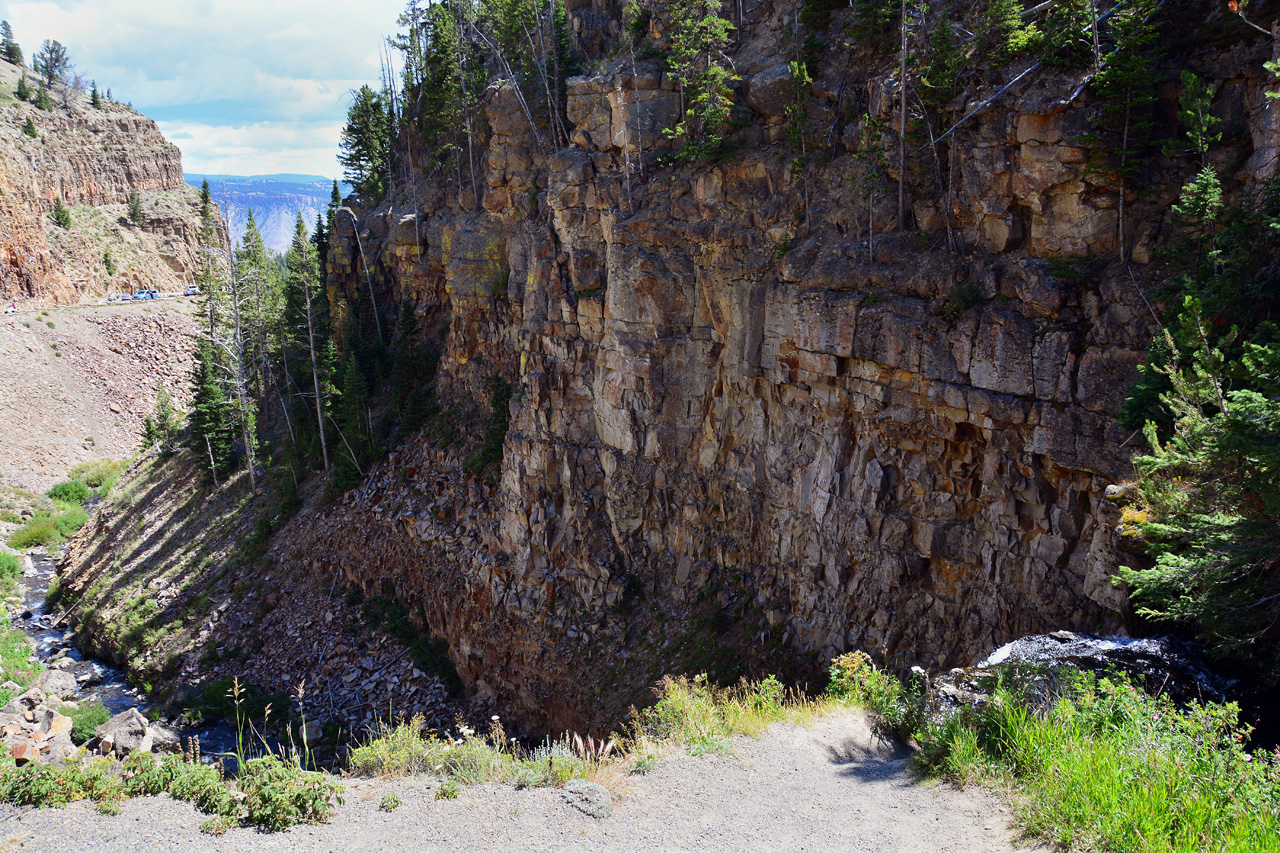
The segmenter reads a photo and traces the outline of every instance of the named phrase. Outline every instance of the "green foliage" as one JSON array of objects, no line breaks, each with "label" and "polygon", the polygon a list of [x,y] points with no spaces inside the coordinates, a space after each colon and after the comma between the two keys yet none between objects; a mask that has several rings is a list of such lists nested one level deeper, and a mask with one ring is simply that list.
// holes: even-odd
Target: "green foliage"
[{"label": "green foliage", "polygon": [[54,207],[50,214],[54,224],[63,229],[69,229],[72,224],[70,211],[64,205],[60,197],[55,198]]},{"label": "green foliage", "polygon": [[28,117],[22,129],[25,135],[31,138],[38,138],[38,132],[31,117]]},{"label": "green foliage", "polygon": [[145,447],[157,446],[161,453],[169,453],[175,448],[180,437],[181,425],[181,417],[173,407],[171,396],[162,385],[158,385],[156,403],[154,414],[145,417],[143,428],[144,435],[143,442]]},{"label": "green foliage", "polygon": [[73,722],[71,737],[76,745],[82,744],[94,737],[95,729],[106,722],[111,715],[109,710],[99,699],[83,703],[69,715]]},{"label": "green foliage", "polygon": [[1199,155],[1202,165],[1206,165],[1204,158],[1212,146],[1221,140],[1221,132],[1215,132],[1215,127],[1222,121],[1210,113],[1213,91],[1213,86],[1189,70],[1183,70],[1180,76],[1182,91],[1179,97],[1179,107],[1178,118],[1186,137],[1184,145],[1180,148],[1177,143],[1169,143],[1165,152],[1171,156],[1188,152]]},{"label": "green foliage", "polygon": [[379,806],[380,811],[391,812],[396,810],[402,803],[401,798],[394,792],[389,792],[382,797]]},{"label": "green foliage", "polygon": [[21,563],[17,556],[6,552],[0,552],[0,595],[7,595],[12,592],[22,572]]},{"label": "green foliage", "polygon": [[33,102],[36,107],[44,111],[51,111],[53,106],[48,87],[43,79],[41,79]]},{"label": "green foliage", "polygon": [[711,158],[719,152],[731,110],[731,83],[735,78],[725,52],[730,42],[734,24],[719,15],[720,0],[674,0],[667,9],[672,19],[670,59],[675,77],[680,82],[684,105],[683,116],[676,126],[665,131],[668,136],[684,141],[681,158],[691,160]]},{"label": "green foliage", "polygon": [[1065,847],[1119,851],[1276,851],[1280,828],[1280,757],[1261,752],[1249,754],[1244,746],[1248,729],[1239,724],[1236,705],[1193,704],[1180,710],[1167,696],[1152,697],[1122,680],[1080,677],[1041,713],[1030,710],[1044,701],[1017,687],[1004,686],[988,701],[927,727],[918,735],[924,767],[962,783],[978,780],[1017,785],[1019,818],[1029,831]]},{"label": "green foliage", "polygon": [[344,176],[358,191],[370,195],[376,202],[385,196],[389,174],[393,129],[388,117],[388,105],[384,98],[366,84],[353,94],[353,101],[348,111],[347,122],[341,133],[339,161],[344,169]]},{"label": "green foliage", "polygon": [[1056,4],[1048,10],[1044,19],[1043,60],[1046,64],[1070,67],[1082,67],[1091,63],[1093,58],[1093,43],[1092,34],[1094,6],[1097,0],[1059,0]]},{"label": "green foliage", "polygon": [[300,823],[321,823],[327,821],[336,804],[341,805],[342,787],[319,772],[307,771],[274,755],[269,755],[245,761],[236,784],[245,797],[243,804],[245,818],[251,823],[271,831],[278,831]]},{"label": "green foliage", "polygon": [[135,190],[131,190],[127,202],[127,219],[135,226],[140,228],[143,224],[143,218],[142,201],[139,193]]},{"label": "green foliage", "polygon": [[900,10],[900,0],[852,0],[851,5],[854,11],[849,28],[849,33],[857,43],[877,47],[889,47],[894,42],[888,37],[898,17]]},{"label": "green foliage", "polygon": [[119,477],[123,466],[118,462],[111,460],[103,459],[79,463],[71,468],[68,472],[69,479],[82,481],[89,487],[99,491],[99,497],[106,496],[102,489],[109,489]]},{"label": "green foliage", "polygon": [[8,21],[0,21],[0,57],[10,63],[21,67],[23,63],[23,53],[14,36],[11,26]]},{"label": "green foliage", "polygon": [[114,259],[109,249],[105,249],[102,256],[102,262],[108,277],[114,277],[117,269]]},{"label": "green foliage", "polygon": [[960,73],[965,65],[957,44],[948,13],[943,9],[936,20],[930,35],[923,62],[919,72],[916,88],[926,108],[932,111],[941,111],[949,108],[960,88]]},{"label": "green foliage", "polygon": [[93,82],[91,88],[91,107],[97,109],[103,109],[103,103],[95,82]]},{"label": "green foliage", "polygon": [[1007,60],[1024,54],[1039,46],[1040,35],[1034,24],[1024,26],[1021,19],[1022,3],[1018,0],[988,0],[987,7],[982,16],[980,35],[985,46],[992,51],[992,58],[998,61]]},{"label": "green foliage", "polygon": [[420,670],[434,674],[451,690],[460,690],[462,685],[455,668],[448,655],[448,641],[443,638],[431,638],[409,620],[409,614],[398,602],[383,598],[376,598],[363,603],[362,614],[370,624],[383,627],[407,648],[415,664]]},{"label": "green foliage", "polygon": [[71,63],[66,48],[56,40],[45,40],[33,60],[33,69],[42,76],[46,84],[50,87],[63,80],[65,76],[71,68]]},{"label": "green foliage", "polygon": [[79,505],[84,503],[91,497],[91,491],[88,485],[78,480],[70,480],[57,483],[46,492],[50,498]]},{"label": "green foliage", "polygon": [[87,512],[79,505],[58,500],[53,511],[47,510],[39,510],[22,526],[13,532],[7,541],[9,547],[19,550],[43,546],[54,546],[62,543],[66,538],[75,534],[88,520]]},{"label": "green foliage", "polygon": [[31,88],[25,73],[21,73],[15,91],[15,95],[18,100],[25,102],[31,100],[32,96]]},{"label": "green foliage", "polygon": [[918,690],[907,688],[895,677],[876,668],[868,655],[862,652],[850,652],[836,658],[831,664],[828,695],[840,701],[864,707],[878,715],[882,726],[907,738],[922,725],[925,718],[923,698]]},{"label": "green foliage", "polygon": [[192,403],[188,413],[189,433],[189,446],[198,466],[218,480],[230,471],[234,461],[232,442],[236,429],[234,408],[218,380],[219,363],[212,346],[206,340],[200,340],[196,345],[195,364],[192,374]]}]

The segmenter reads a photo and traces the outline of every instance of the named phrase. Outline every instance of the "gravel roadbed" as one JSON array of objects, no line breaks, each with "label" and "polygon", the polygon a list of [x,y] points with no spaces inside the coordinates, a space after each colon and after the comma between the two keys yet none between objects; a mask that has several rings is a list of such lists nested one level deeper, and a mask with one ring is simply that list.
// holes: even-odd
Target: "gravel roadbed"
[{"label": "gravel roadbed", "polygon": [[[0,851],[278,851],[685,851],[837,851],[985,853],[1018,849],[1007,808],[979,789],[916,782],[908,772],[903,750],[874,737],[862,713],[844,712],[821,719],[809,728],[778,724],[760,739],[735,738],[733,756],[678,756],[663,762],[646,774],[627,777],[611,816],[597,820],[568,804],[559,790],[490,785],[463,788],[457,800],[435,800],[440,781],[425,776],[399,780],[346,780],[345,802],[329,824],[297,827],[276,834],[236,828],[219,839],[199,833],[198,826],[206,817],[189,805],[165,797],[130,799],[118,816],[101,816],[83,801],[60,811],[0,806]],[[402,802],[392,813],[379,810],[382,796],[393,791]]]}]

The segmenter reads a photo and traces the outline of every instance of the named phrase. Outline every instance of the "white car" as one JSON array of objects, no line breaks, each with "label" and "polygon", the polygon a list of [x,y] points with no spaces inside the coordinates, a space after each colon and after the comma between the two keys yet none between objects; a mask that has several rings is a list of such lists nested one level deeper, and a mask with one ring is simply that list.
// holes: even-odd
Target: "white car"
[{"label": "white car", "polygon": [[197,284],[191,284],[187,286],[185,293],[186,296],[193,296],[198,295],[202,292]]}]

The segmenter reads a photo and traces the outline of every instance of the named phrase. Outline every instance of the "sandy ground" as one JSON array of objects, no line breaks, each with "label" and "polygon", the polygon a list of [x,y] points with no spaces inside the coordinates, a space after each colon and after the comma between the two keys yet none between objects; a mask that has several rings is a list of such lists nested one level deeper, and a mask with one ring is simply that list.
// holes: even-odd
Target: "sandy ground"
[{"label": "sandy ground", "polygon": [[[873,736],[862,714],[851,712],[825,718],[810,728],[778,725],[760,739],[735,738],[734,756],[675,757],[646,774],[627,777],[610,817],[594,819],[566,803],[561,791],[492,785],[464,788],[457,800],[435,800],[438,781],[426,777],[401,780],[347,780],[346,801],[330,823],[270,834],[237,828],[219,839],[199,834],[198,825],[205,817],[188,805],[164,797],[130,800],[119,817],[100,816],[85,802],[58,811],[0,807],[0,851],[488,851],[843,851],[972,853],[1018,849],[1007,808],[980,790],[914,782],[903,753]],[[379,810],[383,795],[395,792],[403,803],[391,813]]]}]

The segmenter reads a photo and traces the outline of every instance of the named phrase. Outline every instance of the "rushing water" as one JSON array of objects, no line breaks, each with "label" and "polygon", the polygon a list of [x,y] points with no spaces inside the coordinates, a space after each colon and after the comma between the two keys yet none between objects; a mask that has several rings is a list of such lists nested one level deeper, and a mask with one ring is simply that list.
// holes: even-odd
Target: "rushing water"
[{"label": "rushing water", "polygon": [[[46,593],[55,574],[58,556],[32,555],[32,568],[24,572],[22,583],[25,589],[24,608],[11,623],[34,641],[39,659],[49,668],[63,658],[72,662],[57,667],[77,678],[78,691],[72,700],[82,704],[100,699],[113,715],[135,708],[147,716],[152,709],[142,691],[129,684],[124,672],[110,664],[84,654],[74,643],[66,628],[64,615],[47,612],[45,601]],[[161,716],[159,720],[174,729],[183,737],[199,736],[205,760],[212,760],[216,755],[233,753],[236,743],[235,734],[231,727],[220,721],[184,728],[178,726],[174,720]]]}]

